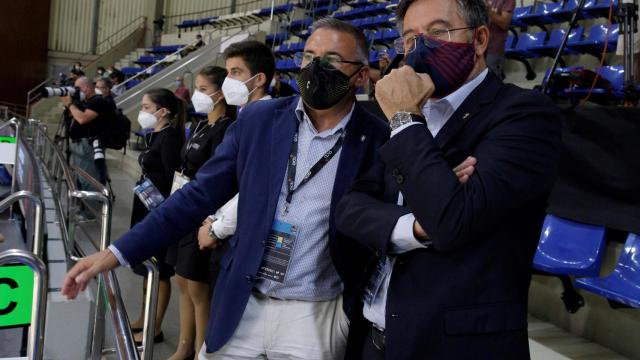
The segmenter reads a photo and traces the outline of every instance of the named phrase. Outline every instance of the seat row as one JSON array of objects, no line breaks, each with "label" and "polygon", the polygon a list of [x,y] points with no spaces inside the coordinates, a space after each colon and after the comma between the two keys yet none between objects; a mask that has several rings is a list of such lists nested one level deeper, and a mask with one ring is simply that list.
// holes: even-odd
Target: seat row
[{"label": "seat row", "polygon": [[602,226],[581,223],[549,214],[545,219],[538,247],[534,260],[534,268],[549,273],[559,275],[572,275],[580,278],[575,281],[577,287],[606,298],[613,302],[635,308],[640,308],[640,235],[632,233],[628,234],[623,250],[617,261],[615,268],[611,273],[604,276],[600,276],[602,262],[604,257],[606,229]]},{"label": "seat row", "polygon": [[[579,4],[579,0],[565,0],[556,2],[538,2],[534,5],[515,8],[512,16],[511,25],[518,27],[524,27],[533,25],[538,26],[543,26],[547,24],[554,24],[569,21],[573,13]],[[587,0],[579,15],[579,19],[588,19],[608,16],[610,6],[613,6],[613,14],[615,15],[617,10],[618,0],[591,0]]]}]

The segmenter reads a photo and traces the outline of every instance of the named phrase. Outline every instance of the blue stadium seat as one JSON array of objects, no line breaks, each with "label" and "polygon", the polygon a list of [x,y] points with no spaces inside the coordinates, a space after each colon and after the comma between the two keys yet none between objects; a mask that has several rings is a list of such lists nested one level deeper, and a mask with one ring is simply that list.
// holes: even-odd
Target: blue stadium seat
[{"label": "blue stadium seat", "polygon": [[120,69],[121,72],[125,74],[126,77],[132,76],[144,71],[144,69],[140,67],[124,67]]},{"label": "blue stadium seat", "polygon": [[350,2],[349,1],[348,5],[355,8],[356,7],[364,7],[369,5],[373,3],[368,0],[355,0]]},{"label": "blue stadium seat", "polygon": [[508,34],[505,40],[505,44],[504,48],[506,52],[506,50],[511,50],[514,48],[515,36],[511,34]]},{"label": "blue stadium seat", "polygon": [[332,13],[338,9],[338,5],[336,4],[325,5],[314,9],[314,15],[317,16],[327,15],[331,13]]},{"label": "blue stadium seat", "polygon": [[[609,13],[610,7],[610,0],[598,0],[594,1],[588,1],[585,5],[583,10],[586,15],[590,17],[607,17]],[[613,15],[615,18],[618,4],[618,0],[613,0]]]},{"label": "blue stadium seat", "polygon": [[640,238],[637,234],[629,233],[622,252],[613,273],[605,277],[599,278],[583,278],[575,280],[577,287],[599,295],[616,302],[635,308],[640,308]]},{"label": "blue stadium seat", "polygon": [[313,19],[311,18],[303,18],[305,19],[296,20],[292,21],[289,25],[289,29],[291,30],[295,30],[303,28],[308,27],[313,23]]},{"label": "blue stadium seat", "polygon": [[[565,34],[566,30],[562,28],[559,28],[552,31],[548,41],[544,45],[533,46],[528,50],[541,56],[554,57],[556,54],[561,44]],[[562,54],[576,54],[576,52],[570,48],[571,45],[579,42],[583,34],[584,30],[583,26],[578,26],[571,31],[567,43],[567,48],[566,46]]]},{"label": "blue stadium seat", "polygon": [[523,23],[527,25],[533,25],[542,26],[546,24],[550,24],[558,22],[557,20],[553,18],[550,14],[560,11],[562,8],[562,2],[552,3],[547,3],[539,2],[535,8],[528,14],[521,16],[518,20]]},{"label": "blue stadium seat", "polygon": [[505,57],[510,58],[522,57],[523,58],[535,58],[540,56],[535,53],[530,51],[531,48],[538,46],[543,45],[547,34],[544,30],[539,32],[531,33],[520,33],[518,37],[517,41],[515,45],[512,49],[505,50]]},{"label": "blue stadium seat", "polygon": [[624,93],[623,89],[624,85],[624,70],[623,66],[603,66],[603,67],[596,69],[596,73],[600,74],[601,77],[609,82],[612,88],[602,88],[596,87],[593,89],[586,87],[567,89],[564,91],[565,95],[574,97],[575,98],[581,98],[586,96],[590,91],[592,95],[596,95],[596,100],[602,98],[609,98],[621,100],[624,99]]},{"label": "blue stadium seat", "polygon": [[289,36],[290,35],[286,32],[280,32],[282,33],[270,34],[266,35],[265,42],[268,44],[274,43],[278,44],[283,42],[287,40]]},{"label": "blue stadium seat", "polygon": [[608,42],[606,50],[607,52],[611,52],[615,51],[618,38],[619,28],[618,24],[611,24],[610,27],[605,24],[601,24],[592,26],[586,39],[572,43],[570,47],[571,49],[581,53],[590,54],[599,57],[605,48],[605,41],[608,31]]},{"label": "blue stadium seat", "polygon": [[[274,6],[273,11],[274,15],[286,13],[290,12],[293,8],[294,5],[290,3],[286,4],[280,5]],[[271,7],[266,7],[268,8],[262,8],[257,14],[257,16],[262,17],[270,16],[271,14]]]},{"label": "blue stadium seat", "polygon": [[392,29],[386,29],[382,30],[381,39],[384,42],[390,43],[394,41],[396,38],[400,37],[399,31],[395,28],[390,28]]},{"label": "blue stadium seat", "polygon": [[605,227],[580,223],[548,214],[544,221],[540,239],[533,263],[534,268],[553,274],[567,274],[579,276],[595,276],[599,273],[603,258],[605,240]]},{"label": "blue stadium seat", "polygon": [[521,18],[530,14],[532,7],[533,6],[524,6],[526,7],[521,7],[515,8],[512,16],[511,23],[512,26],[523,27],[528,25],[520,20]]},{"label": "blue stadium seat", "polygon": [[141,83],[143,80],[139,78],[136,78],[126,83],[125,86],[127,90],[132,88],[137,85]]},{"label": "blue stadium seat", "polygon": [[175,52],[184,47],[186,45],[167,45],[165,46],[155,46],[148,50],[149,53],[160,54],[170,54]]}]

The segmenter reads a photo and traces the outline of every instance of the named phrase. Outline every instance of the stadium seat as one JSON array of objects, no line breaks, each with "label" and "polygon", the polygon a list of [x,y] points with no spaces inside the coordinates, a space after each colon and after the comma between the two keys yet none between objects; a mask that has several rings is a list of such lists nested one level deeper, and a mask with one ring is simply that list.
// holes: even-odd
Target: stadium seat
[{"label": "stadium seat", "polygon": [[586,87],[575,87],[571,89],[567,89],[564,91],[565,95],[575,98],[584,98],[590,91],[592,95],[595,95],[594,100],[611,100],[616,99],[620,100],[624,99],[624,93],[623,89],[624,83],[624,70],[623,66],[604,66],[595,70],[599,75],[610,84],[611,88],[601,87],[596,87],[592,90],[590,86]]},{"label": "stadium seat", "polygon": [[[610,0],[597,0],[593,1],[588,1],[585,5],[583,10],[586,16],[591,17],[607,17],[609,13],[610,7]],[[613,17],[615,17],[617,12],[618,0],[611,0],[613,3]]]},{"label": "stadium seat", "polygon": [[[544,44],[530,47],[529,51],[541,56],[554,57],[558,50],[567,31],[561,27],[552,31],[548,41]],[[583,26],[578,26],[571,31],[565,48],[562,54],[576,54],[576,51],[572,50],[570,46],[579,42],[583,34],[584,30]]]},{"label": "stadium seat", "polygon": [[531,33],[520,33],[517,39],[515,46],[511,49],[505,50],[505,57],[514,59],[519,58],[535,58],[540,56],[529,49],[534,47],[543,45],[547,34],[544,30],[539,32]]},{"label": "stadium seat", "polygon": [[183,48],[186,45],[167,45],[165,46],[159,46],[151,47],[153,48],[146,50],[150,53],[157,54],[170,54],[175,52]]},{"label": "stadium seat", "polygon": [[540,239],[533,263],[534,268],[553,274],[563,274],[581,276],[595,276],[599,273],[603,258],[605,240],[605,227],[580,223],[548,214],[544,221]]},{"label": "stadium seat", "polygon": [[292,21],[289,25],[289,29],[293,31],[294,30],[296,30],[308,27],[313,23],[313,19],[311,18],[307,18],[303,19],[297,20]]},{"label": "stadium seat", "polygon": [[627,238],[622,252],[613,273],[605,277],[593,278],[583,278],[575,280],[577,287],[599,295],[616,302],[635,308],[640,308],[640,236],[631,232]]},{"label": "stadium seat", "polygon": [[289,36],[287,32],[280,32],[282,33],[270,34],[266,35],[265,42],[265,43],[269,44],[276,43],[274,44],[279,44],[287,40]]},{"label": "stadium seat", "polygon": [[348,5],[354,8],[359,7],[364,7],[369,5],[373,3],[368,0],[355,0],[350,2],[349,1]]},{"label": "stadium seat", "polygon": [[521,18],[530,14],[532,7],[533,6],[524,6],[526,7],[521,7],[515,8],[512,17],[511,24],[512,26],[523,27],[528,25],[520,20]]},{"label": "stadium seat", "polygon": [[144,69],[140,67],[124,67],[120,69],[121,72],[125,74],[126,77],[132,76],[144,71]]},{"label": "stadium seat", "polygon": [[608,34],[608,42],[606,50],[607,52],[611,52],[615,51],[617,43],[619,30],[618,24],[611,24],[610,26],[605,24],[601,24],[592,26],[586,39],[572,43],[570,47],[571,49],[581,53],[590,54],[599,57],[605,48],[605,39],[607,39],[607,32]]},{"label": "stadium seat", "polygon": [[553,18],[550,14],[560,11],[562,8],[562,2],[552,3],[547,3],[539,2],[535,8],[528,14],[519,17],[518,21],[519,21],[527,25],[532,25],[543,26],[546,24],[550,24],[558,22],[557,20]]},{"label": "stadium seat", "polygon": [[[291,11],[293,8],[293,4],[289,3],[288,4],[278,5],[279,6],[274,6],[273,11],[274,15],[287,13]],[[257,16],[263,17],[270,16],[271,14],[271,7],[265,7],[267,8],[262,8],[257,14]]]}]

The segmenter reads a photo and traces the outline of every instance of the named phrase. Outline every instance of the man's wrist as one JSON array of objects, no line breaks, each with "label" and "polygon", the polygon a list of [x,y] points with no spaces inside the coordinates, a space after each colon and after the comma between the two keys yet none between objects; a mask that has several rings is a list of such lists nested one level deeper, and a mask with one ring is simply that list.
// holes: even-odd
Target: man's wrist
[{"label": "man's wrist", "polygon": [[394,114],[389,121],[390,126],[392,131],[397,129],[405,125],[412,123],[419,123],[426,124],[426,120],[422,114],[413,112],[403,111],[399,111]]}]

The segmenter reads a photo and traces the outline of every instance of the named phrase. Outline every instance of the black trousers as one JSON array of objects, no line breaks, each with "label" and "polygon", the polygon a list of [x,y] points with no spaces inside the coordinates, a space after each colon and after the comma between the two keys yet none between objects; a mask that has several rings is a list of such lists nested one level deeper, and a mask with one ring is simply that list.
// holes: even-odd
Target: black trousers
[{"label": "black trousers", "polygon": [[368,335],[364,342],[363,347],[361,353],[361,360],[385,360],[385,354],[384,350],[380,350],[375,346],[371,334],[370,329]]}]

